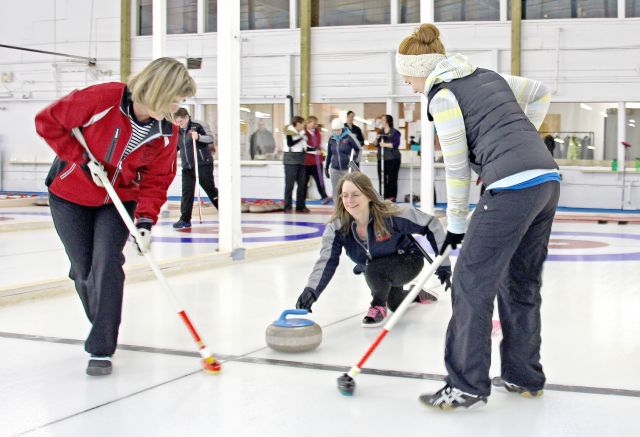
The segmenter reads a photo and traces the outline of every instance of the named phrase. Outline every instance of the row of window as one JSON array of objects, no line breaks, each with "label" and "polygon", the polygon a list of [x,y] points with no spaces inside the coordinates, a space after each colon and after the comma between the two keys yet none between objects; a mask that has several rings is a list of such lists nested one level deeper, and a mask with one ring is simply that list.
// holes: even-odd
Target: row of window
[{"label": "row of window", "polygon": [[[573,103],[552,103],[540,131],[541,136],[560,165],[588,165],[605,166],[618,156],[618,103],[593,103],[577,102]],[[282,158],[283,147],[285,143],[283,131],[286,124],[285,106],[281,103],[271,104],[243,104],[241,108],[240,134],[241,150],[241,160],[278,160]],[[344,120],[348,111],[355,111],[355,123],[361,128],[366,143],[374,143],[376,136],[376,120],[387,111],[386,103],[345,102],[341,103],[315,103],[310,105],[310,113],[317,117],[321,131],[322,145],[326,145],[330,135],[329,127],[333,118],[339,117]],[[408,149],[411,142],[419,142],[420,136],[421,104],[417,103],[396,103],[394,125],[401,133],[403,147]],[[633,145],[627,152],[627,159],[633,161],[640,158],[640,102],[627,102],[625,106],[625,140]],[[216,137],[218,109],[216,104],[204,104],[200,113],[203,121],[210,125]],[[436,160],[441,161],[441,154],[436,142]],[[193,115],[195,108],[189,105],[188,110]],[[374,156],[370,150],[363,159]]]},{"label": "row of window", "polygon": [[[311,27],[354,25],[391,24],[391,0],[311,0]],[[602,18],[614,18],[618,16],[618,2],[614,0],[522,0],[522,19]],[[240,0],[241,30],[268,29],[282,29],[290,27],[290,0]],[[498,21],[500,14],[500,0],[436,0],[434,4],[434,17],[436,22],[469,21]],[[197,0],[167,0],[167,34],[197,33],[197,10]],[[152,35],[152,0],[137,0],[138,35]],[[398,22],[403,23],[416,23],[420,21],[420,0],[398,0]],[[205,0],[204,32],[217,32],[217,0]],[[640,17],[640,0],[625,0],[625,17]],[[511,18],[511,1],[508,1],[508,18]]]}]

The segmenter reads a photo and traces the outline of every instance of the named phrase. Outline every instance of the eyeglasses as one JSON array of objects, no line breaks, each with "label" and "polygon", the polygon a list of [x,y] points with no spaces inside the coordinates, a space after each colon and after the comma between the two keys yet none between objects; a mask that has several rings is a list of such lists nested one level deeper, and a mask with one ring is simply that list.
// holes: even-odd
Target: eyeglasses
[{"label": "eyeglasses", "polygon": [[351,198],[355,199],[354,200],[359,198],[362,194],[360,193],[341,193],[341,197],[343,200]]}]

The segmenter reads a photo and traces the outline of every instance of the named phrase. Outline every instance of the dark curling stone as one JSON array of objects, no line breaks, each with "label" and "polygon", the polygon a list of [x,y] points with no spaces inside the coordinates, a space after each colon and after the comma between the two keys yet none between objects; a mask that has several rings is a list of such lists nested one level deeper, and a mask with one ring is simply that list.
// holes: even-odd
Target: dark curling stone
[{"label": "dark curling stone", "polygon": [[284,352],[303,352],[310,351],[319,346],[322,340],[322,328],[311,320],[298,318],[288,319],[286,317],[291,314],[296,315],[304,315],[309,314],[307,310],[292,309],[283,311],[280,318],[267,327],[266,332],[266,342],[269,347],[277,351]]}]

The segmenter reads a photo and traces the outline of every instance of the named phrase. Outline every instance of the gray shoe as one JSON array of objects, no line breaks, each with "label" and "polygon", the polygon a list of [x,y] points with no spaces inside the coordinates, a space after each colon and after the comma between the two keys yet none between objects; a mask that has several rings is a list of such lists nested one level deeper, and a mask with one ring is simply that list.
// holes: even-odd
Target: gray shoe
[{"label": "gray shoe", "polygon": [[108,375],[112,373],[112,369],[111,356],[96,356],[92,355],[89,360],[87,368],[86,373],[91,376],[99,376]]}]

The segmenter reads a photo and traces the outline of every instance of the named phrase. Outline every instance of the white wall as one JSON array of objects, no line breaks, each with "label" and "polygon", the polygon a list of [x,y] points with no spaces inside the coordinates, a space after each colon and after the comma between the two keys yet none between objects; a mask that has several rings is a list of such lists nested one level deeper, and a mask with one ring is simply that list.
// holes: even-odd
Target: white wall
[{"label": "white wall", "polygon": [[[0,40],[5,44],[97,57],[97,66],[92,68],[81,62],[71,62],[64,58],[0,48],[0,73],[13,72],[13,81],[0,85],[0,152],[3,158],[2,176],[4,190],[42,190],[42,183],[31,179],[26,165],[11,164],[12,161],[49,161],[52,153],[33,131],[33,118],[37,111],[50,102],[74,89],[95,83],[119,79],[119,2],[87,0],[23,0],[3,9],[0,19]],[[640,19],[591,19],[523,21],[522,74],[545,82],[554,91],[553,100],[559,102],[597,102],[640,101],[640,44]],[[415,28],[415,24],[327,28],[312,29],[312,102],[365,101],[417,101],[416,97],[393,71],[393,51],[401,40]],[[299,102],[299,30],[242,31],[242,96],[245,103],[284,102],[284,95],[292,93]],[[439,23],[444,44],[450,52],[461,51],[479,65],[508,73],[510,66],[510,22],[470,23]],[[215,103],[217,94],[216,71],[216,33],[186,35],[167,35],[167,54],[176,58],[203,57],[203,69],[191,71],[198,82],[198,94],[192,103]],[[151,58],[151,37],[132,37],[132,72],[139,71]]]}]

